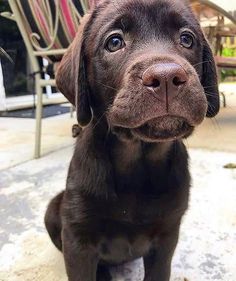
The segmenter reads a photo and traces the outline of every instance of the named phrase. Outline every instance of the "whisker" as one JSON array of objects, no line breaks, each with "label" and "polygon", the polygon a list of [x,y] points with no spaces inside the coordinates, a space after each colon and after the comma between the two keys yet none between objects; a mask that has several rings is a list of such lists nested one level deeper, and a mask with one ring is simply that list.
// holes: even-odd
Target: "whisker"
[{"label": "whisker", "polygon": [[215,119],[217,118],[211,118],[211,123],[212,123],[215,130],[217,130],[221,131],[221,128],[217,120]]},{"label": "whisker", "polygon": [[215,122],[217,129],[221,131],[222,129],[217,119],[217,118],[214,117],[212,120],[215,121]]},{"label": "whisker", "polygon": [[215,93],[211,92],[205,92],[206,95],[210,97],[218,98],[218,97]]},{"label": "whisker", "polygon": [[106,113],[106,111],[100,116],[102,117],[98,118],[97,122],[94,124],[93,129],[94,130],[100,122]]},{"label": "whisker", "polygon": [[[217,99],[218,99],[217,95],[215,93],[209,92],[205,92],[206,96],[211,97]],[[235,108],[227,104],[226,107],[231,110],[235,111]]]},{"label": "whisker", "polygon": [[219,84],[213,84],[215,85],[210,85],[206,87],[202,87],[205,89],[210,88],[217,86],[219,86]]},{"label": "whisker", "polygon": [[[213,118],[212,116],[211,121],[215,129],[220,130],[221,130],[221,128],[216,118],[214,116]],[[208,105],[208,109],[210,113],[214,113],[215,109],[215,107],[213,105],[209,104]]]},{"label": "whisker", "polygon": [[226,105],[227,108],[235,112],[235,107],[229,106],[231,105]]},{"label": "whisker", "polygon": [[204,61],[194,64],[193,67],[206,63],[210,63],[212,61],[208,60],[210,61]]},{"label": "whisker", "polygon": [[208,102],[208,106],[211,111],[212,109],[214,113],[215,107],[215,106],[209,103]]},{"label": "whisker", "polygon": [[176,159],[177,155],[177,140],[175,140],[174,143],[174,156]]},{"label": "whisker", "polygon": [[106,135],[105,139],[107,139],[109,135],[109,134],[111,131],[111,126],[109,120],[107,120],[107,122],[108,126]]},{"label": "whisker", "polygon": [[95,80],[97,83],[105,87],[106,88],[118,91],[118,89],[105,84],[100,82],[97,80]]},{"label": "whisker", "polygon": [[[214,128],[215,129],[219,129],[219,125],[216,120],[216,118],[212,118],[214,117],[210,118],[210,122],[211,122]],[[208,104],[208,110],[210,113],[214,113],[214,106],[210,104]]]},{"label": "whisker", "polygon": [[190,147],[187,137],[185,140],[184,138],[184,142],[188,150]]}]

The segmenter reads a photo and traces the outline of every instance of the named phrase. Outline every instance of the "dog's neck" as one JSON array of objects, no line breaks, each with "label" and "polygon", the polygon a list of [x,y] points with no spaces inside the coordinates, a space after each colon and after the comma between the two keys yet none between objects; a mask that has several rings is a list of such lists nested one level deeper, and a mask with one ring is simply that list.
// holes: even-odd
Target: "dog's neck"
[{"label": "dog's neck", "polygon": [[115,166],[121,171],[119,172],[125,171],[134,165],[138,162],[143,161],[151,163],[157,163],[166,159],[169,151],[173,145],[173,142],[157,143],[149,143],[143,142],[139,140],[131,140],[127,141],[121,140],[116,136],[111,136],[112,140],[110,150],[111,156],[114,161]]},{"label": "dog's neck", "polygon": [[89,139],[93,139],[93,145],[100,147],[97,151],[104,151],[104,153],[108,153],[109,157],[113,164],[120,173],[127,171],[138,163],[147,162],[151,164],[156,164],[165,161],[168,157],[168,153],[173,147],[178,149],[178,145],[182,145],[182,142],[177,140],[164,142],[150,143],[144,142],[136,138],[127,137],[127,138],[122,135],[118,134],[112,130],[105,124],[101,122],[102,123],[92,124],[90,127],[86,128],[86,137],[89,144]]},{"label": "dog's neck", "polygon": [[[120,194],[124,192],[131,192],[160,193],[165,189],[170,176],[176,173],[176,171],[173,172],[173,167],[178,167],[180,161],[180,157],[183,153],[187,155],[185,148],[181,141],[157,143],[146,143],[136,139],[125,140],[119,137],[100,123],[96,125],[92,124],[83,130],[78,138],[74,154],[71,165],[71,170],[79,170],[78,177],[76,180],[80,190],[97,197],[98,195],[105,198],[111,197],[115,198],[114,194]],[[181,164],[183,168],[181,173],[186,173],[187,169],[187,160]]]}]

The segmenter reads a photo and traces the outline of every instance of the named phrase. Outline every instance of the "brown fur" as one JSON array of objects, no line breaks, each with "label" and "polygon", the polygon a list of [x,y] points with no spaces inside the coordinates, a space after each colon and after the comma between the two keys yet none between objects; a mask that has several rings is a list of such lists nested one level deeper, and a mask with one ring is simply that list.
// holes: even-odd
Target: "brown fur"
[{"label": "brown fur", "polygon": [[[53,242],[57,248],[63,251],[69,281],[81,281],[110,280],[108,265],[119,264],[140,257],[144,257],[145,281],[168,281],[170,277],[171,260],[177,243],[181,219],[188,206],[190,179],[188,168],[188,156],[182,139],[188,137],[203,120],[205,116],[214,117],[219,111],[219,99],[215,66],[211,50],[199,26],[186,1],[176,0],[103,0],[84,19],[77,36],[61,62],[57,75],[57,85],[62,92],[77,109],[77,119],[83,130],[77,138],[75,151],[69,168],[66,190],[51,201],[45,217],[46,227]],[[107,38],[115,32],[124,39],[125,45],[112,54],[107,48]],[[180,44],[180,36],[186,28],[194,34],[193,44],[187,48]]]}]

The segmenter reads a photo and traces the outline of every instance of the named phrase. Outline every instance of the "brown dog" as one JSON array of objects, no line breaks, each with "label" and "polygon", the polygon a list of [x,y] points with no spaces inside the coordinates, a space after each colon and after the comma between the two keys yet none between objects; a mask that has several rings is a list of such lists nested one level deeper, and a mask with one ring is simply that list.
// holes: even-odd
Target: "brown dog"
[{"label": "brown dog", "polygon": [[198,23],[185,0],[109,0],[103,1],[85,18],[76,38],[63,59],[57,74],[57,83],[60,90],[77,107],[77,119],[83,130],[78,138],[68,174],[66,190],[51,201],[46,214],[45,223],[50,236],[57,248],[63,251],[69,281],[83,281],[110,280],[108,265],[120,264],[140,257],[144,257],[145,281],[169,281],[171,261],[177,242],[181,219],[188,206],[190,179],[188,168],[188,156],[181,139],[189,136],[205,117],[214,117],[219,111],[219,99],[215,66],[212,53]]}]

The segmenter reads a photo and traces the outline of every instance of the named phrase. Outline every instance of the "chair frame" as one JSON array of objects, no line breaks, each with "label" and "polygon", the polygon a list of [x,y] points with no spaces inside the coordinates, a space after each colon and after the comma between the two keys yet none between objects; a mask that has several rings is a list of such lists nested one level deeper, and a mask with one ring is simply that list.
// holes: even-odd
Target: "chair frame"
[{"label": "chair frame", "polygon": [[[22,14],[19,7],[18,2],[20,0],[9,0],[9,4],[12,11],[12,13],[6,12],[1,13],[1,17],[2,16],[8,19],[13,20],[17,23],[18,27],[24,41],[28,54],[31,64],[34,79],[36,98],[37,96],[36,105],[36,116],[35,139],[34,158],[40,158],[41,154],[42,123],[43,94],[43,87],[48,86],[56,86],[55,79],[50,79],[46,80],[41,78],[42,69],[39,64],[38,59],[40,57],[44,58],[45,57],[53,56],[62,55],[66,52],[67,48],[61,49],[53,49],[53,44],[55,40],[57,32],[58,24],[56,21],[53,32],[52,41],[48,47],[44,48],[40,47],[36,40],[40,38],[40,34],[34,34],[36,33],[29,34],[27,33]],[[88,8],[86,1],[81,0],[82,7],[84,11]],[[81,19],[81,15],[77,12],[77,16]],[[57,0],[54,3],[59,4]],[[56,4],[56,9],[58,9],[58,5]]]}]

